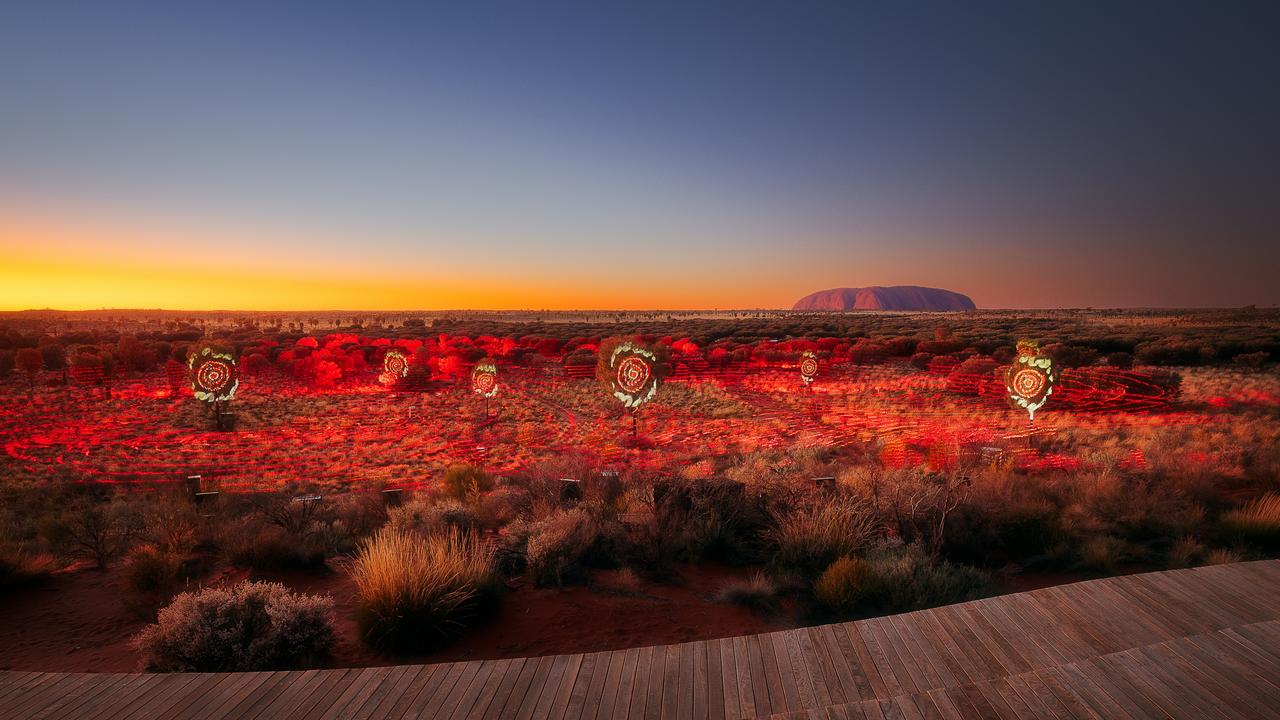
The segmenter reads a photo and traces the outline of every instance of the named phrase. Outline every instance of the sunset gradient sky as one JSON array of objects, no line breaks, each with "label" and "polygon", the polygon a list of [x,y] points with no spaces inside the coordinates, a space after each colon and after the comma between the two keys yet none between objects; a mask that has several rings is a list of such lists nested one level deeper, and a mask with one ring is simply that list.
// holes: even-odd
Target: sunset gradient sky
[{"label": "sunset gradient sky", "polygon": [[743,1],[701,3],[456,3],[453,9],[352,3],[246,4],[9,2],[0,12],[0,309],[110,307],[204,309],[687,308],[787,307],[810,291],[840,286],[921,284],[967,292],[981,307],[1227,306],[1280,303],[1280,3],[772,3]]}]

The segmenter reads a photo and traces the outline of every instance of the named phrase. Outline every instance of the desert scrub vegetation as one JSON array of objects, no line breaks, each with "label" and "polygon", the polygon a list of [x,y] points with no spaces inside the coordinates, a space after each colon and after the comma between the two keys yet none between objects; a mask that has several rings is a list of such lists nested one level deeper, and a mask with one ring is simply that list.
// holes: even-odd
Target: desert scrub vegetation
[{"label": "desert scrub vegetation", "polygon": [[528,568],[538,585],[546,586],[550,585],[561,586],[567,582],[578,582],[585,579],[585,565],[588,555],[601,537],[601,526],[587,510],[581,508],[557,509],[544,517],[530,523],[525,531],[526,543],[525,555]]},{"label": "desert scrub vegetation", "polygon": [[854,556],[846,556],[838,559],[825,569],[813,586],[814,599],[820,606],[835,613],[846,614],[854,612],[870,594],[874,580],[870,564],[861,558]]},{"label": "desert scrub vegetation", "polygon": [[246,582],[227,588],[210,588],[180,594],[158,614],[157,622],[143,629],[136,639],[147,669],[160,672],[218,672],[270,670],[309,666],[326,655],[334,643],[333,604],[329,597],[293,593],[279,583]]},{"label": "desert scrub vegetation", "polygon": [[766,497],[748,491],[744,484],[720,479],[665,481],[653,487],[653,508],[655,529],[677,561],[700,562],[710,561],[734,564],[749,564],[760,562],[764,556],[762,537],[769,526],[770,520]]},{"label": "desert scrub vegetation", "polygon": [[778,598],[782,588],[764,572],[756,570],[747,579],[729,581],[721,585],[716,595],[716,601],[742,606],[759,613],[770,613],[776,610]]},{"label": "desert scrub vegetation", "polygon": [[1269,493],[1241,507],[1224,512],[1220,520],[1221,533],[1230,540],[1269,550],[1280,548],[1280,494]]},{"label": "desert scrub vegetation", "polygon": [[55,559],[46,552],[30,552],[21,544],[0,541],[0,592],[34,584],[46,579],[55,566]]},{"label": "desert scrub vegetation", "polygon": [[781,514],[771,532],[774,548],[772,563],[781,570],[815,574],[841,556],[857,554],[869,548],[882,533],[881,525],[869,504],[848,497],[822,499]]},{"label": "desert scrub vegetation", "polygon": [[426,650],[444,645],[458,635],[468,624],[493,608],[502,585],[494,570],[494,553],[474,533],[465,533],[452,528],[427,535],[387,528],[376,533],[365,542],[349,568],[356,587],[357,622],[362,638],[371,646],[382,651],[395,653]]},{"label": "desert scrub vegetation", "polygon": [[460,500],[474,497],[492,490],[494,486],[494,480],[492,476],[483,470],[474,466],[466,464],[457,464],[449,467],[441,479],[441,490],[444,495]]},{"label": "desert scrub vegetation", "polygon": [[424,536],[452,528],[460,531],[469,532],[476,530],[480,525],[479,515],[474,508],[452,497],[444,497],[434,501],[428,498],[416,498],[400,506],[389,510],[386,527],[396,531],[417,533]]},{"label": "desert scrub vegetation", "polygon": [[125,557],[123,581],[126,588],[138,595],[149,595],[158,593],[170,587],[177,581],[181,568],[181,560],[169,551],[154,544],[145,543],[131,549]]},{"label": "desert scrub vegetation", "polygon": [[824,570],[813,586],[814,599],[819,606],[832,613],[847,615],[860,611],[874,612],[906,612],[975,599],[993,594],[994,587],[988,575],[974,568],[937,559],[918,545],[896,546],[883,545],[868,552],[862,557],[840,557]]}]

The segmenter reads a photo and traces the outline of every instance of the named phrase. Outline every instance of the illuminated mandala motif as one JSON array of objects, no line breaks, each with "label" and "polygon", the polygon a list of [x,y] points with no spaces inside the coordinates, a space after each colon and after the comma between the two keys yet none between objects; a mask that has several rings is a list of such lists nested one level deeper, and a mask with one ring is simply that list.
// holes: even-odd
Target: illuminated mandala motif
[{"label": "illuminated mandala motif", "polygon": [[396,350],[389,350],[384,356],[384,371],[388,374],[397,377],[406,377],[408,373],[408,362],[406,356],[402,353]]},{"label": "illuminated mandala motif", "polygon": [[482,397],[491,398],[497,394],[497,367],[492,361],[482,360],[473,370],[471,379],[473,391]]},{"label": "illuminated mandala motif", "polygon": [[805,351],[802,355],[800,363],[800,372],[802,381],[807,385],[813,382],[819,368],[818,359],[814,353],[810,351]]},{"label": "illuminated mandala motif", "polygon": [[207,402],[224,402],[233,399],[238,386],[238,368],[235,358],[229,353],[206,347],[190,356],[188,364],[194,396],[198,399]]},{"label": "illuminated mandala motif", "polygon": [[1041,355],[1037,344],[1027,341],[1019,341],[1018,346],[1018,356],[1011,367],[1006,369],[1005,382],[1009,400],[1012,405],[1026,410],[1033,421],[1036,411],[1043,407],[1052,393],[1057,379],[1051,358]]},{"label": "illuminated mandala motif", "polygon": [[612,381],[613,394],[628,408],[635,408],[651,399],[655,395],[659,383],[653,371],[654,364],[657,360],[656,354],[644,348],[628,342],[617,345],[610,358],[610,366],[613,370]]}]

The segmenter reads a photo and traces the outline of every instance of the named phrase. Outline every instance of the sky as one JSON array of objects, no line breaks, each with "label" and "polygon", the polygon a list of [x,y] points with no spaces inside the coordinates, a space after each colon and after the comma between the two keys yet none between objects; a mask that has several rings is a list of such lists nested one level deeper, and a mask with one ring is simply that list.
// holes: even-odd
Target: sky
[{"label": "sky", "polygon": [[1272,2],[992,3],[699,2],[468,3],[69,3],[54,1],[0,5],[0,310],[32,308],[317,309],[647,309],[780,308],[813,291],[846,286],[917,284],[965,292],[982,308],[1239,306],[1280,304],[1280,4]]}]

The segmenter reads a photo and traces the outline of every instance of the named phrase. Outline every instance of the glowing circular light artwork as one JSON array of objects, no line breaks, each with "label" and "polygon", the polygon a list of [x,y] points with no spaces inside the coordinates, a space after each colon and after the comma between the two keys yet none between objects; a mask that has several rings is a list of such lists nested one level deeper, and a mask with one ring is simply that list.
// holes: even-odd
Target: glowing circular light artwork
[{"label": "glowing circular light artwork", "polygon": [[482,360],[474,368],[471,376],[472,388],[475,393],[486,398],[491,398],[497,394],[497,371],[496,364],[490,360]]},{"label": "glowing circular light artwork", "polygon": [[1051,358],[1041,354],[1037,343],[1021,340],[1018,344],[1018,355],[1012,366],[1005,370],[1005,384],[1009,400],[1012,406],[1025,409],[1033,421],[1036,411],[1043,407],[1053,392],[1057,377]]},{"label": "glowing circular light artwork", "polygon": [[807,385],[812,383],[818,371],[819,367],[817,356],[812,351],[805,351],[802,355],[799,367],[802,381]]},{"label": "glowing circular light artwork", "polygon": [[238,365],[233,355],[228,352],[216,350],[205,346],[199,351],[190,355],[188,364],[193,392],[197,399],[207,402],[224,402],[233,399],[238,386]]},{"label": "glowing circular light artwork", "polygon": [[617,346],[610,357],[610,367],[613,371],[611,384],[614,395],[628,408],[635,408],[651,399],[656,393],[659,382],[654,372],[654,365],[657,361],[657,357],[653,352],[630,342],[624,342]]},{"label": "glowing circular light artwork", "polygon": [[638,356],[631,356],[624,359],[618,364],[616,375],[617,383],[623,391],[632,394],[639,393],[651,375],[651,370],[648,362]]},{"label": "glowing circular light artwork", "polygon": [[384,356],[383,361],[384,371],[388,374],[397,377],[407,377],[409,367],[407,358],[403,353],[397,350],[388,350]]}]

